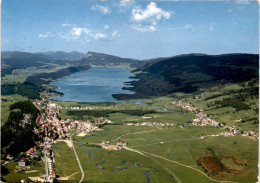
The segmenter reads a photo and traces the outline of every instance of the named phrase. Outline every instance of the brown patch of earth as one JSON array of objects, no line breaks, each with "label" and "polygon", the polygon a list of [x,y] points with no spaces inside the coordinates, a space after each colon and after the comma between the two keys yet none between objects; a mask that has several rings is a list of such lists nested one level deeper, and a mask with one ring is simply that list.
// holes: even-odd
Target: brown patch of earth
[{"label": "brown patch of earth", "polygon": [[237,174],[241,174],[246,171],[242,171],[244,170],[244,164],[239,162],[238,161],[236,157],[232,156],[222,156],[223,158],[228,159],[232,159],[233,163],[235,164],[243,167],[243,170],[232,169],[232,168],[227,167],[227,169],[231,172],[229,173]]},{"label": "brown patch of earth", "polygon": [[227,159],[230,158],[231,158],[233,162],[237,165],[239,165],[243,166],[244,164],[243,163],[239,163],[236,157],[232,156],[222,156],[222,157]]},{"label": "brown patch of earth", "polygon": [[200,161],[203,167],[207,170],[209,174],[213,174],[213,175],[221,171],[221,167],[219,165],[213,157],[200,157],[198,160]]}]

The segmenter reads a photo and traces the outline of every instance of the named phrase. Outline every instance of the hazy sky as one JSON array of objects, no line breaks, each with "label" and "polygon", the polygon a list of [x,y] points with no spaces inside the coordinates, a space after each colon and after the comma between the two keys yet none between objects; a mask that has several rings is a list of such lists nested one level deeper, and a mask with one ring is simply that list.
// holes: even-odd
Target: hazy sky
[{"label": "hazy sky", "polygon": [[189,53],[202,53],[211,54],[234,53],[258,53],[259,49],[259,6],[257,2],[244,0],[228,1],[162,1],[112,0],[108,1],[80,0],[2,0],[2,44],[2,51],[25,51],[32,52],[55,51],[79,51],[85,53],[88,51],[93,51],[127,57],[143,59]]}]

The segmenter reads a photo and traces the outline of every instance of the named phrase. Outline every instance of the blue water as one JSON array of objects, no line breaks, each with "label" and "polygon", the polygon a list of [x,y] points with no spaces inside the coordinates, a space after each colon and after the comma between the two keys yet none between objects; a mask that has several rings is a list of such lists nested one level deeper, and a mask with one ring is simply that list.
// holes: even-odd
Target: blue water
[{"label": "blue water", "polygon": [[132,161],[124,161],[123,164],[124,165],[128,162],[132,163],[135,167],[137,167],[136,163]]},{"label": "blue water", "polygon": [[130,76],[135,76],[129,71],[122,68],[97,67],[95,67],[89,70],[83,71],[78,72],[65,77],[58,80],[51,84],[58,87],[57,91],[62,93],[65,95],[61,96],[51,97],[55,100],[67,101],[90,102],[112,102],[117,100],[112,97],[112,94],[131,94],[135,93],[128,90],[123,90],[122,87],[127,86],[124,82],[131,81]]},{"label": "blue water", "polygon": [[80,148],[83,147],[85,148],[90,152],[89,153],[89,158],[92,158],[93,151],[89,149],[87,149],[87,147],[84,146],[86,145],[83,144],[79,146]]},{"label": "blue water", "polygon": [[147,183],[150,183],[151,178],[147,175],[149,174],[147,173],[152,172],[154,171],[152,168],[151,170],[144,173],[144,175],[147,179]]},{"label": "blue water", "polygon": [[96,164],[100,169],[104,170],[104,169],[101,165],[106,163],[106,162],[105,158],[102,163],[98,163]]},{"label": "blue water", "polygon": [[[149,169],[151,170],[147,171],[143,174],[147,179],[147,183],[150,183],[151,182],[151,178],[149,177],[148,173],[153,172],[154,172],[154,169]],[[122,165],[126,165],[127,162],[128,162],[132,163],[134,167],[138,168],[137,164],[133,161],[128,161],[124,161]],[[129,169],[126,167],[122,167],[124,168],[120,170],[125,170]],[[117,164],[115,167],[120,168]]]}]

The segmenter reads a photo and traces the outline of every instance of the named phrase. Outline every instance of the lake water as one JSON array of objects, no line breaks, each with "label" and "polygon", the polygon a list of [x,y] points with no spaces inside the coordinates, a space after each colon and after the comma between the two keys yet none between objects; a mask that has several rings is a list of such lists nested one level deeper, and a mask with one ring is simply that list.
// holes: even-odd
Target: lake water
[{"label": "lake water", "polygon": [[89,70],[81,71],[65,77],[58,80],[51,84],[58,87],[57,91],[64,93],[64,95],[60,96],[52,97],[52,99],[66,101],[92,102],[112,102],[117,100],[112,97],[112,94],[133,94],[133,92],[126,90],[122,90],[122,87],[126,86],[123,82],[130,81],[129,76],[134,76],[130,71],[120,68],[96,67]]}]

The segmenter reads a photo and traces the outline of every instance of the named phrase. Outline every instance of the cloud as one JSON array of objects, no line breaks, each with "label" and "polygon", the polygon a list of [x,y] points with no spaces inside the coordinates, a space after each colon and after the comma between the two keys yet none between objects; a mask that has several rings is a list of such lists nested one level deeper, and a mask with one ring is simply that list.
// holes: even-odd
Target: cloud
[{"label": "cloud", "polygon": [[189,30],[192,29],[193,26],[191,24],[187,24],[187,26],[186,24],[184,28]]},{"label": "cloud", "polygon": [[71,30],[71,34],[77,36],[81,36],[83,34],[89,34],[91,31],[88,29],[87,28],[73,27]]},{"label": "cloud", "polygon": [[111,9],[109,7],[100,5],[95,5],[97,6],[93,6],[92,5],[91,10],[99,10],[102,14],[106,15],[111,13]]},{"label": "cloud", "polygon": [[37,35],[41,38],[45,38],[54,37],[56,36],[51,32],[46,32],[45,34],[41,34]]},{"label": "cloud", "polygon": [[63,27],[73,27],[73,25],[71,24],[62,24]]},{"label": "cloud", "polygon": [[131,5],[136,1],[133,0],[120,0],[119,5],[119,6],[124,7]]},{"label": "cloud", "polygon": [[226,9],[226,12],[231,13],[232,11],[232,9],[228,9],[227,11]]},{"label": "cloud", "polygon": [[250,1],[248,0],[234,0],[235,3],[240,4],[250,4]]},{"label": "cloud", "polygon": [[133,9],[132,12],[132,16],[133,20],[137,22],[148,21],[152,21],[154,22],[159,21],[163,18],[168,19],[171,17],[171,12],[165,11],[164,11],[160,8],[157,7],[156,3],[152,2],[148,4],[145,10],[143,10],[139,7]]},{"label": "cloud", "polygon": [[119,35],[117,31],[113,31],[112,36],[113,37],[120,37],[121,36],[120,33]]},{"label": "cloud", "polygon": [[137,31],[144,32],[153,31],[157,30],[156,26],[157,26],[159,22],[160,22],[164,19],[170,19],[171,15],[175,12],[169,11],[165,11],[158,7],[157,8],[157,4],[153,2],[150,2],[146,7],[145,9],[141,9],[140,7],[136,7],[132,9],[132,17],[131,17],[133,24],[131,27],[135,30]]},{"label": "cloud", "polygon": [[107,37],[108,36],[104,33],[96,31],[91,30],[85,27],[74,27],[67,33],[59,33],[59,37],[68,41],[76,40],[79,41],[85,41],[90,42],[88,41],[95,40],[106,39]]},{"label": "cloud", "polygon": [[95,39],[93,40],[97,40],[107,38],[107,35],[102,33],[96,33],[95,34],[91,34],[89,35]]},{"label": "cloud", "polygon": [[48,35],[41,34],[37,35],[41,38],[48,38]]},{"label": "cloud", "polygon": [[110,28],[109,25],[105,25],[104,28],[106,30],[108,30]]},{"label": "cloud", "polygon": [[135,24],[131,26],[131,28],[137,31],[142,32],[156,31],[156,27],[152,25],[148,26],[150,25]]}]

